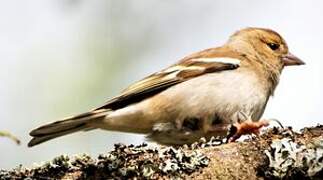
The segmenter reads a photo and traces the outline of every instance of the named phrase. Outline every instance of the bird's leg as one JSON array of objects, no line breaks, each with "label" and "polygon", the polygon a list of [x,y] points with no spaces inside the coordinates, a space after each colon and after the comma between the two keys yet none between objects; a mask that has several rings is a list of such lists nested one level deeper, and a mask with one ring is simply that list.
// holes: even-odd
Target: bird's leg
[{"label": "bird's leg", "polygon": [[228,137],[227,137],[229,142],[233,142],[239,138],[243,135],[252,134],[259,135],[260,131],[261,128],[264,127],[268,126],[270,124],[270,120],[266,120],[252,121],[250,116],[246,116],[243,112],[242,114],[246,120],[242,122],[241,123],[241,119],[238,120],[238,122],[233,124],[230,130]]}]

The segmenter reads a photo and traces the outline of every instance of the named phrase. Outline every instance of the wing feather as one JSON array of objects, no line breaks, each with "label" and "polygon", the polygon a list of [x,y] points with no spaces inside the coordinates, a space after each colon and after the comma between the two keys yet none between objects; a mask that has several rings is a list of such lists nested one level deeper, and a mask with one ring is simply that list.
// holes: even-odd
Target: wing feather
[{"label": "wing feather", "polygon": [[140,101],[150,96],[152,96],[172,86],[198,76],[208,73],[212,73],[227,70],[232,70],[238,68],[240,61],[235,58],[230,58],[217,57],[213,58],[195,58],[186,60],[184,63],[176,64],[170,67],[159,72],[151,75],[136,83],[130,86],[122,92],[122,94],[114,98],[109,101],[104,105],[96,109],[112,109],[112,110],[124,107],[129,104],[135,103]]}]

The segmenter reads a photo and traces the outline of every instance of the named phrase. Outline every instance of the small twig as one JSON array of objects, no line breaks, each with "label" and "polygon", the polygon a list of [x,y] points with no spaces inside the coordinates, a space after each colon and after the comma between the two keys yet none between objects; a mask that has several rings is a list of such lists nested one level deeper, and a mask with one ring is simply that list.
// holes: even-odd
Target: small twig
[{"label": "small twig", "polygon": [[6,137],[14,141],[19,145],[20,145],[21,141],[16,137],[10,133],[5,131],[0,131],[0,137]]}]

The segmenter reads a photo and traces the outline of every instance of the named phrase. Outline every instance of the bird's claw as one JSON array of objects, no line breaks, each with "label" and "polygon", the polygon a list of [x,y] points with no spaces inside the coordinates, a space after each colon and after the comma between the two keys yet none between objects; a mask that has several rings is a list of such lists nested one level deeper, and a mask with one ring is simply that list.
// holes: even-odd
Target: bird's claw
[{"label": "bird's claw", "polygon": [[253,134],[257,135],[260,133],[260,129],[263,127],[265,127],[269,126],[270,122],[270,120],[262,120],[255,122],[250,120],[246,120],[246,121],[240,123],[236,123],[229,128],[228,137],[227,135],[228,142],[233,142],[239,138],[243,135],[249,134]]}]

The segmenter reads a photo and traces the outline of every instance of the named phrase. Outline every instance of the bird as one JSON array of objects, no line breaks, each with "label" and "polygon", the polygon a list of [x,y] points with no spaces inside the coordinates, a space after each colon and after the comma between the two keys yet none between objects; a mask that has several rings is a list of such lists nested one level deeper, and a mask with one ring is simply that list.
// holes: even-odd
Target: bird
[{"label": "bird", "polygon": [[262,127],[268,126],[269,120],[261,119],[268,101],[273,94],[278,84],[283,69],[288,66],[305,64],[302,60],[289,52],[288,45],[281,35],[271,29],[254,27],[247,27],[234,32],[223,45],[203,50],[187,56],[167,68],[161,70],[131,85],[119,94],[101,106],[82,114],[66,118],[38,127],[30,132],[31,139],[27,146],[31,147],[52,139],[72,133],[97,129],[130,133],[145,134],[148,141],[153,141],[163,145],[176,145],[191,144],[203,137],[208,139],[214,136],[225,136],[229,129],[233,130],[229,138],[231,143],[244,134],[257,134]]}]

